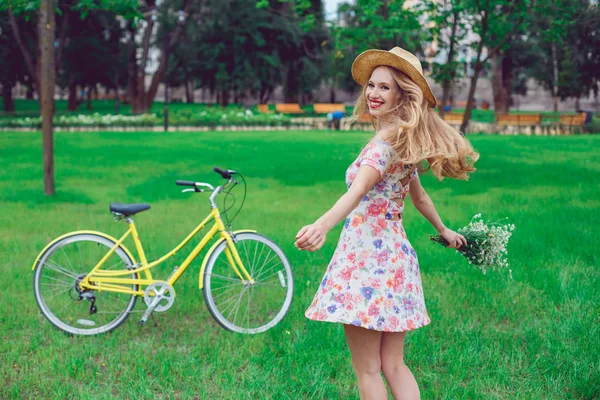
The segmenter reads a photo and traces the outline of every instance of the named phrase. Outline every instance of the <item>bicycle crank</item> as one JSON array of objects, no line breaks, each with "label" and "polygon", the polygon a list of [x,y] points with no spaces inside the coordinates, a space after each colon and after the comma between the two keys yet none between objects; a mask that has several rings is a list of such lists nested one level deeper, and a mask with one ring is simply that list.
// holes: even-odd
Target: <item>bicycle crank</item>
[{"label": "bicycle crank", "polygon": [[152,312],[163,312],[168,310],[173,305],[175,298],[175,292],[172,286],[165,282],[155,282],[147,287],[144,293],[144,301],[147,306],[148,307],[139,323],[141,324],[145,323]]}]

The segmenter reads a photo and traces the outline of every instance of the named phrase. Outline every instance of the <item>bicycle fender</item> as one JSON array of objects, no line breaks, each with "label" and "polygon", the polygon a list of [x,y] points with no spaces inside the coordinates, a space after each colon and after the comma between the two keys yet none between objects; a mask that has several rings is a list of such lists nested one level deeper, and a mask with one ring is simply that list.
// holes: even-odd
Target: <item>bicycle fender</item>
[{"label": "bicycle fender", "polygon": [[[225,238],[221,238],[215,242],[211,247],[204,258],[201,268],[199,276],[199,288],[203,290],[204,271],[209,258],[215,249],[219,244],[225,240]],[[240,230],[238,231],[234,231],[233,234],[248,233],[257,233],[257,231],[255,230]]]},{"label": "bicycle fender", "polygon": [[[103,237],[112,241],[117,244],[118,240],[111,236],[102,232],[97,231],[85,230],[75,231],[63,235],[55,239],[51,242],[40,252],[32,266],[32,270],[35,270],[40,258],[45,251],[57,242],[63,238],[77,234],[91,234]],[[126,253],[130,258],[134,264],[137,262],[131,253],[124,244],[119,245]]]}]

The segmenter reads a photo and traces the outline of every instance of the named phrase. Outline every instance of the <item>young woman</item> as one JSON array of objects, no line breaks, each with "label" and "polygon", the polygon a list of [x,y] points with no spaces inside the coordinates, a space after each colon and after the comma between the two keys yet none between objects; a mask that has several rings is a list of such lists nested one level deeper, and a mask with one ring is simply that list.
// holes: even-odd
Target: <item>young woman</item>
[{"label": "young woman", "polygon": [[433,109],[437,102],[422,73],[421,65],[416,56],[396,46],[390,51],[368,50],[358,56],[352,66],[353,79],[364,87],[354,110],[354,117],[359,117],[367,108],[372,118],[375,134],[346,172],[347,191],[332,208],[312,224],[302,227],[296,237],[296,247],[301,250],[316,251],[322,247],[328,232],[338,223],[346,219],[337,247],[314,299],[305,314],[312,320],[343,323],[361,399],[387,399],[387,392],[381,375],[382,371],[395,399],[416,399],[420,397],[418,384],[403,360],[405,333],[431,323],[425,305],[417,256],[407,238],[402,222],[405,199],[408,193],[415,207],[455,249],[467,243],[463,236],[447,228],[442,222],[431,200],[421,185],[417,171],[425,171],[424,163],[439,180],[445,177],[467,179],[478,156],[466,139],[442,120]]}]

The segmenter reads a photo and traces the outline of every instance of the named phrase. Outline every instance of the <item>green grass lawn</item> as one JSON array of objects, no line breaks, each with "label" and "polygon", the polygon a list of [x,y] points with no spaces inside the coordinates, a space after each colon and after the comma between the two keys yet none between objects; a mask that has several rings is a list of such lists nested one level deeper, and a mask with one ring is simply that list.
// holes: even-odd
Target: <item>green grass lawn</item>
[{"label": "green grass lawn", "polygon": [[[303,315],[315,292],[334,249],[341,226],[332,230],[323,249],[316,253],[298,252],[293,245],[295,233],[327,210],[345,190],[344,171],[369,136],[359,132],[289,131],[285,132],[55,133],[56,197],[43,196],[41,134],[4,132],[0,133],[0,233],[2,237],[0,255],[0,335],[1,398],[133,398],[298,399],[358,399],[357,390],[341,325],[308,321]],[[480,211],[488,221],[508,217],[517,227],[508,249],[514,280],[505,273],[482,274],[469,266],[461,256],[427,240],[434,229],[409,205],[404,216],[406,229],[419,257],[431,325],[407,334],[406,361],[418,379],[424,399],[592,399],[600,397],[600,282],[598,240],[600,196],[600,136],[555,137],[470,136],[475,148],[482,154],[471,181],[437,181],[429,174],[421,179],[447,226],[458,229]],[[290,312],[280,325],[262,335],[246,336],[226,332],[213,321],[197,288],[200,259],[195,261],[175,287],[178,297],[168,313],[154,314],[147,326],[137,326],[138,313],[113,332],[99,337],[71,337],[54,328],[40,313],[33,297],[31,265],[39,252],[55,236],[77,229],[101,230],[116,236],[126,229],[108,213],[109,202],[149,202],[153,208],[135,217],[148,257],[153,259],[175,247],[208,211],[207,195],[181,193],[175,179],[191,179],[218,184],[221,179],[211,171],[214,165],[241,171],[248,181],[248,199],[233,228],[254,228],[277,241],[289,257],[295,273],[295,296]],[[156,273],[163,278],[186,257],[185,250]]]}]

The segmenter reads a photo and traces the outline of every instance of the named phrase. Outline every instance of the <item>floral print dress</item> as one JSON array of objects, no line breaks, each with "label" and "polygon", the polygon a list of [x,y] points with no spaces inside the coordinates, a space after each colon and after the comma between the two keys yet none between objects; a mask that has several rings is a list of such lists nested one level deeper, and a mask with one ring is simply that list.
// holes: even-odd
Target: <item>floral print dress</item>
[{"label": "floral print dress", "polygon": [[[346,183],[350,187],[361,166],[367,165],[376,169],[382,177],[346,219],[338,244],[316,294],[305,314],[308,319],[355,325],[366,329],[389,332],[400,332],[417,329],[430,323],[424,300],[417,255],[408,240],[401,219],[410,182],[418,178],[416,167],[396,162],[394,148],[386,141],[373,141],[365,146],[356,160],[347,168]],[[391,199],[396,199],[401,205]]]}]

